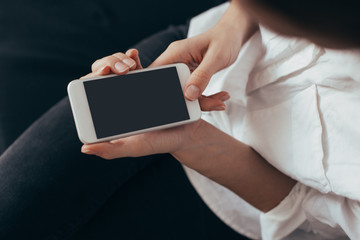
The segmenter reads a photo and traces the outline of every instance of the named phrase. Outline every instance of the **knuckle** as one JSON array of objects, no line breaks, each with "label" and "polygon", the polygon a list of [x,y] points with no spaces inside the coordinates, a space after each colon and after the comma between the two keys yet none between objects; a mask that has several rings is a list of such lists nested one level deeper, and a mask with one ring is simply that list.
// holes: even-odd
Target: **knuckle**
[{"label": "knuckle", "polygon": [[113,54],[110,56],[117,58],[121,60],[125,58],[126,56],[124,53],[118,52]]},{"label": "knuckle", "polygon": [[98,67],[100,63],[100,59],[96,60],[91,66],[91,70],[94,72],[97,68],[97,65]]},{"label": "knuckle", "polygon": [[111,56],[107,56],[95,61],[92,65],[92,71],[94,72],[100,68],[101,67],[106,66],[110,66],[112,61],[112,60]]},{"label": "knuckle", "polygon": [[197,69],[192,73],[194,81],[194,82],[199,84],[202,85],[207,83],[211,76],[211,74],[205,70],[201,69]]},{"label": "knuckle", "polygon": [[178,41],[175,41],[169,44],[171,45],[168,46],[168,50],[169,49],[175,48],[178,44]]},{"label": "knuckle", "polygon": [[169,45],[168,49],[175,50],[173,49],[178,49],[182,44],[183,43],[182,40],[178,40],[173,42]]},{"label": "knuckle", "polygon": [[223,52],[220,52],[216,53],[216,55],[217,61],[222,62],[220,63],[226,62],[228,61],[228,57],[226,53],[225,55]]}]

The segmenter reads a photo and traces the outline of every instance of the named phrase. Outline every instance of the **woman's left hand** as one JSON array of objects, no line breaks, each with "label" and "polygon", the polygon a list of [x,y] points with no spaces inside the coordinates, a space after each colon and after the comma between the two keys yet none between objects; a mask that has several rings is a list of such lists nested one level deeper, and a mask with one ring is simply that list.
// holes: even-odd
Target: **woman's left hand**
[{"label": "woman's left hand", "polygon": [[190,161],[200,155],[202,155],[202,159],[206,154],[212,154],[206,149],[210,146],[216,146],[220,147],[226,144],[222,136],[227,135],[203,120],[200,120],[193,123],[188,124],[172,128],[136,135],[107,142],[83,145],[82,150],[83,153],[96,155],[105,159],[112,159],[126,157],[136,157],[161,153],[170,153],[181,162],[193,168],[198,168]]},{"label": "woman's left hand", "polygon": [[136,135],[108,142],[86,145],[81,148],[83,152],[89,154],[94,154],[106,159],[110,159],[126,157],[135,157],[161,153],[170,153],[183,164],[195,170],[201,174],[228,188],[249,203],[260,210],[266,212],[278,205],[288,194],[296,182],[273,167],[250,147],[216,128],[210,124],[203,120],[178,127]]}]

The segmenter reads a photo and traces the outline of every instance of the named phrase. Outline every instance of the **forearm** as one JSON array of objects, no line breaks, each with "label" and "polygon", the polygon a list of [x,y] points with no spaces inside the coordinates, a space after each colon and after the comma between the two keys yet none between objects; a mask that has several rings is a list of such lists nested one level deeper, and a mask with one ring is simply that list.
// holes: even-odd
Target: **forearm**
[{"label": "forearm", "polygon": [[[202,122],[207,126],[199,128],[199,131],[194,131],[192,142],[204,142],[203,146],[195,145],[183,147],[181,151],[173,153],[174,157],[184,164],[189,166],[203,175],[226,187],[231,190],[246,201],[263,212],[267,212],[279,204],[290,192],[296,181],[285,175],[272,166],[250,147],[226,134],[217,132],[212,130],[213,126],[205,122]],[[210,131],[215,136],[209,136]],[[208,139],[214,139],[213,143]]]},{"label": "forearm", "polygon": [[258,27],[257,23],[247,12],[240,4],[238,1],[230,1],[229,6],[224,14],[219,21],[215,28],[218,27],[225,28],[233,33],[237,33],[237,37],[233,38],[234,41],[239,41],[245,43],[253,34],[253,33],[257,31]]}]

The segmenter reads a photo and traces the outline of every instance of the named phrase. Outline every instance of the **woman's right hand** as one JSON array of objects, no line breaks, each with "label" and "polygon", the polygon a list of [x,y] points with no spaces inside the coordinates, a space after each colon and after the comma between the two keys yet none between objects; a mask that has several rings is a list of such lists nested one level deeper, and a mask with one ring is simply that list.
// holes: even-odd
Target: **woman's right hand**
[{"label": "woman's right hand", "polygon": [[208,84],[212,75],[234,63],[243,44],[257,29],[257,24],[253,22],[250,16],[243,10],[238,1],[231,1],[230,5],[218,23],[211,29],[197,36],[174,42],[170,44],[166,51],[157,58],[150,66],[159,66],[179,62],[187,64],[192,73],[185,87],[185,95],[187,99],[192,100],[198,99]]},{"label": "woman's right hand", "polygon": [[[127,73],[132,70],[142,69],[142,67],[138,52],[136,49],[131,49],[124,53],[119,52],[102,58],[96,61],[92,65],[92,72],[82,77],[85,78],[106,75],[111,74],[115,74],[122,75]],[[220,111],[225,110],[225,106],[224,102],[230,98],[229,93],[222,91],[215,94],[208,96],[201,96],[199,99],[199,103],[202,111]]]},{"label": "woman's right hand", "polygon": [[102,58],[97,60],[92,64],[91,68],[92,72],[82,77],[85,78],[106,75],[111,74],[115,74],[122,75],[127,73],[132,70],[142,69],[142,67],[137,49],[130,49],[125,53],[118,52]]}]

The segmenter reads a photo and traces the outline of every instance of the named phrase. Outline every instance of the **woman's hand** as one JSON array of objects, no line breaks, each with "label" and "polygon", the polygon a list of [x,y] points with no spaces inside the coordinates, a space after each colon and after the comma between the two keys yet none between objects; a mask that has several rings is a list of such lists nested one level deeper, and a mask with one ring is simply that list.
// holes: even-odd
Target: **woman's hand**
[{"label": "woman's hand", "polygon": [[192,123],[176,127],[131,136],[107,142],[83,145],[82,152],[86,154],[96,155],[108,160],[113,159],[127,157],[138,157],[162,153],[170,153],[182,163],[193,169],[203,172],[209,168],[213,167],[216,162],[221,163],[221,158],[216,161],[211,160],[224,153],[230,154],[236,150],[231,147],[240,146],[240,142],[216,128],[202,119]]},{"label": "woman's hand", "polygon": [[193,123],[173,128],[128,137],[108,142],[86,145],[82,146],[82,152],[88,154],[94,154],[106,159],[111,159],[125,157],[135,157],[161,153],[166,153],[170,152],[175,158],[185,165],[197,171],[203,175],[226,187],[257,208],[265,212],[270,210],[279,204],[288,194],[296,182],[273,167],[250,147],[226,134],[203,120],[200,120]]},{"label": "woman's hand", "polygon": [[192,100],[198,99],[208,84],[212,75],[234,63],[243,44],[257,29],[257,25],[241,7],[237,1],[232,1],[227,10],[216,26],[204,33],[190,38],[174,42],[170,44],[166,51],[155,60],[149,67],[156,66],[179,62],[187,64],[192,73],[185,87],[185,95],[187,99]]},{"label": "woman's hand", "polygon": [[[101,157],[105,159],[112,159],[126,157],[137,157],[161,153],[175,153],[183,150],[190,146],[195,147],[199,144],[204,144],[204,138],[202,141],[196,142],[203,131],[207,123],[200,119],[199,121],[192,123],[172,128],[156,131],[145,133],[107,142],[85,145],[82,148],[82,152],[88,154],[93,154]],[[198,145],[198,149],[202,150]]]},{"label": "woman's hand", "polygon": [[112,55],[104,57],[94,62],[91,67],[92,72],[82,77],[85,78],[105,75],[112,74],[117,74],[122,75],[127,73],[132,70],[142,69],[142,67],[138,52],[136,49],[129,49],[125,54],[120,52],[112,54]]},{"label": "woman's hand", "polygon": [[[142,69],[142,67],[138,52],[136,49],[129,49],[125,54],[119,52],[105,57],[98,60],[93,63],[91,68],[92,72],[82,77],[85,78],[105,75],[112,74],[117,74],[122,75],[127,73],[132,70]],[[198,100],[202,111],[221,111],[226,109],[224,102],[230,98],[229,94],[224,91],[208,96],[200,96]]]}]

